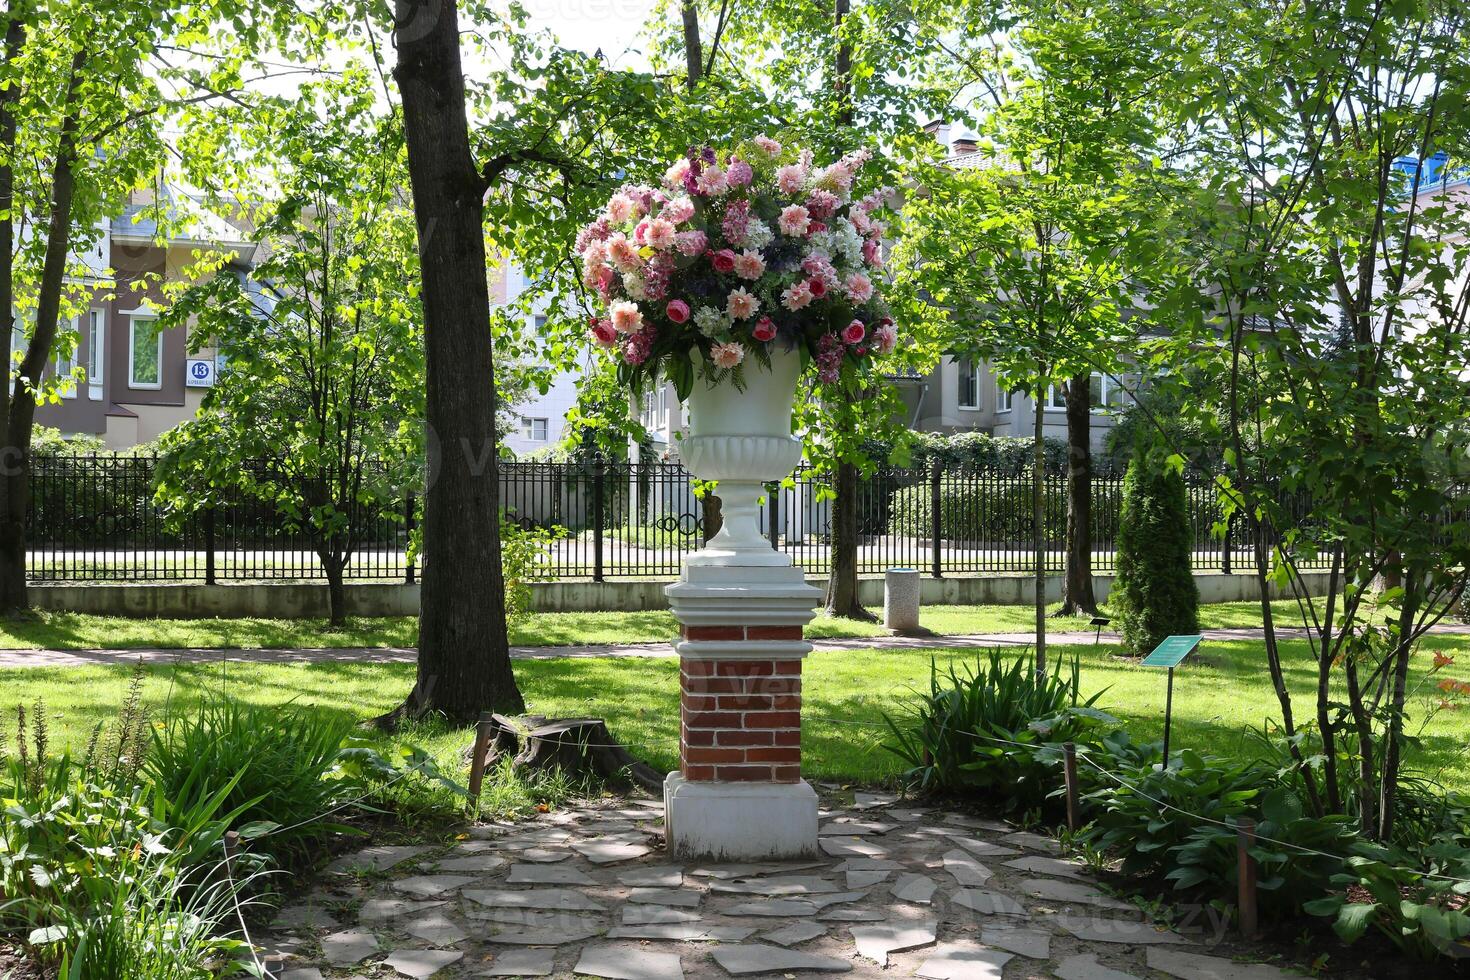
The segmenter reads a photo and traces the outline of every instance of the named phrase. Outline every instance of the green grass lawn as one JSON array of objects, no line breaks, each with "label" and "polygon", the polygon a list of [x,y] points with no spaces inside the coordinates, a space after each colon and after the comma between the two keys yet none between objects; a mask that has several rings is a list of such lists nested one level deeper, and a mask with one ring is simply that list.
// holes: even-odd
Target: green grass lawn
[{"label": "green grass lawn", "polygon": [[[871,783],[898,773],[898,762],[882,748],[884,711],[900,711],[908,694],[927,679],[930,651],[817,652],[807,661],[805,686],[805,771],[812,777]],[[652,763],[670,769],[677,758],[677,663],[672,659],[583,659],[519,661],[515,669],[531,710],[550,715],[592,715],[606,717],[614,734]],[[330,663],[284,665],[235,661],[222,665],[149,665],[145,697],[157,717],[166,705],[185,706],[212,689],[269,706],[294,701],[321,711],[368,718],[397,704],[413,682],[413,667],[406,664]],[[1208,643],[1176,676],[1174,745],[1221,754],[1255,754],[1258,750],[1248,731],[1278,717],[1259,642]],[[131,667],[121,665],[68,668],[23,668],[4,671],[0,709],[44,699],[51,717],[54,743],[82,744],[95,724],[113,716],[129,682]],[[1119,717],[1138,739],[1161,735],[1165,673],[1112,657],[1106,646],[1053,646],[1056,658],[1080,655],[1085,693],[1108,687],[1099,704]],[[1430,720],[1422,735],[1422,748],[1410,751],[1409,764],[1462,791],[1470,791],[1470,768],[1463,765],[1470,742],[1470,712],[1443,711]],[[1305,642],[1287,642],[1288,680],[1303,714],[1314,679]],[[420,731],[419,741],[447,763],[469,739],[468,731]],[[1470,663],[1470,638],[1442,636],[1427,641],[1426,648],[1458,652],[1462,663]],[[1410,700],[1411,732],[1417,732],[1433,702],[1430,690],[1421,690]],[[939,662],[973,659],[976,651],[937,651]],[[1421,681],[1429,656],[1424,654],[1414,678]]]},{"label": "green grass lawn", "polygon": [[[416,643],[416,620],[410,617],[356,618],[342,629],[332,629],[324,620],[234,619],[148,619],[45,612],[22,618],[0,619],[0,649],[178,648],[407,647]],[[512,631],[511,642],[518,645],[600,644],[665,641],[678,632],[671,614],[661,611],[636,612],[542,613],[530,616]],[[936,606],[923,607],[921,622],[937,633],[949,635],[1001,632],[1029,632],[1033,627],[1032,609],[1022,606]],[[1256,603],[1227,603],[1200,607],[1203,627],[1259,627],[1260,611]],[[818,617],[807,630],[815,638],[861,637],[886,635],[878,624]],[[1087,619],[1070,617],[1049,619],[1048,633],[1091,632]],[[1299,623],[1302,619],[1295,603],[1277,602],[1273,605],[1282,623]]]}]

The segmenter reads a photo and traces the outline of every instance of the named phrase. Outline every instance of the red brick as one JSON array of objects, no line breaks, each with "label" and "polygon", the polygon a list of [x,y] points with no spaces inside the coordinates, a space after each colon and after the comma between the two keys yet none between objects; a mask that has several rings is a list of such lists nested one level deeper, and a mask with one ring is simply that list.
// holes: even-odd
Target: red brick
[{"label": "red brick", "polygon": [[716,779],[716,767],[711,765],[692,765],[683,767],[682,773],[686,779],[698,781],[710,781]]},{"label": "red brick", "polygon": [[[747,750],[742,748],[719,748],[685,747],[683,754],[683,760],[686,765],[690,763],[742,763],[747,761]],[[768,749],[757,749],[749,751],[772,751]],[[774,760],[777,761],[800,761],[799,760]]]},{"label": "red brick", "polygon": [[718,702],[726,699],[710,696],[696,695],[685,692],[681,698],[681,705],[685,710],[699,712],[716,710],[722,707],[735,707],[732,705],[722,705]]},{"label": "red brick", "polygon": [[681,633],[687,640],[726,641],[741,640],[745,639],[745,626],[684,626]]},{"label": "red brick", "polygon": [[692,676],[710,676],[715,674],[715,661],[699,660],[687,658],[681,658],[681,673]]},{"label": "red brick", "polygon": [[779,766],[779,765],[772,768],[772,780],[778,782],[796,782],[800,780],[800,765]]},{"label": "red brick", "polygon": [[756,693],[772,695],[779,695],[801,693],[801,682],[799,678],[780,676],[774,677],[749,677],[744,679],[745,690],[750,693]]},{"label": "red brick", "polygon": [[715,661],[717,668],[715,672],[718,676],[741,677],[766,676],[774,673],[773,662],[768,660],[723,660]]},{"label": "red brick", "polygon": [[692,730],[686,727],[681,730],[681,738],[684,745],[689,746],[713,746],[715,742],[716,731],[711,729]]},{"label": "red brick", "polygon": [[774,709],[782,709],[799,710],[801,706],[801,699],[800,694],[775,697],[770,698],[772,703],[771,707]]},{"label": "red brick", "polygon": [[779,730],[772,733],[773,737],[773,744],[779,746],[800,745],[801,734],[799,730],[794,729],[792,730]]},{"label": "red brick", "polygon": [[721,729],[727,728],[736,729],[743,727],[743,716],[739,711],[716,711],[689,711],[684,717],[684,723],[690,728]]},{"label": "red brick", "polygon": [[695,694],[707,694],[740,693],[744,691],[744,684],[740,678],[715,677],[690,677],[686,675],[682,679],[682,686],[684,691]]},{"label": "red brick", "polygon": [[720,781],[738,782],[759,781],[770,781],[772,777],[772,769],[768,766],[719,765],[715,767],[715,778]]},{"label": "red brick", "polygon": [[768,711],[774,708],[773,700],[770,696],[757,694],[733,694],[719,697],[717,706],[720,710],[763,711]]},{"label": "red brick", "polygon": [[716,744],[723,746],[768,746],[773,744],[774,740],[773,732],[767,731],[751,731],[736,729],[718,731],[716,735]]},{"label": "red brick", "polygon": [[802,640],[802,626],[747,626],[746,631],[746,638],[752,640]]},{"label": "red brick", "polygon": [[757,748],[753,747],[745,750],[745,761],[753,763],[759,762],[796,764],[800,764],[800,749],[796,747],[783,747]]},{"label": "red brick", "polygon": [[773,673],[780,675],[800,675],[802,667],[802,660],[781,660],[773,662]]},{"label": "red brick", "polygon": [[752,711],[744,714],[744,723],[747,728],[793,728],[800,725],[800,713],[796,711]]}]

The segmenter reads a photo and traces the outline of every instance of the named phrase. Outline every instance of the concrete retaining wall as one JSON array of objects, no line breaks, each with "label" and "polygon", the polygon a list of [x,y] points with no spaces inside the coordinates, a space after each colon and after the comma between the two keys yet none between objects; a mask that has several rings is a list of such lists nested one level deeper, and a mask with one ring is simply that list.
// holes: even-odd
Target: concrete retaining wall
[{"label": "concrete retaining wall", "polygon": [[[326,617],[329,598],[325,584],[284,583],[212,585],[169,583],[165,584],[54,584],[30,586],[31,602],[40,609],[110,615],[169,618],[260,616],[276,618]],[[663,581],[618,581],[610,582],[552,582],[533,585],[533,605],[539,611],[653,610],[667,608]],[[922,578],[921,601],[929,605],[1025,605],[1033,602],[1034,580],[1029,576],[1001,575],[985,577]],[[418,614],[419,585],[359,584],[347,586],[350,616],[410,616]],[[1252,601],[1259,596],[1253,575],[1197,574],[1201,602]],[[883,601],[883,577],[875,576],[860,580],[859,598],[866,606],[879,607]],[[1304,575],[1313,595],[1325,592],[1328,576],[1326,572]],[[1100,602],[1105,600],[1112,584],[1112,575],[1095,575],[1093,585]],[[1047,596],[1052,602],[1060,598],[1062,580],[1059,575],[1047,579]],[[825,578],[808,577],[810,584],[824,586]]]}]

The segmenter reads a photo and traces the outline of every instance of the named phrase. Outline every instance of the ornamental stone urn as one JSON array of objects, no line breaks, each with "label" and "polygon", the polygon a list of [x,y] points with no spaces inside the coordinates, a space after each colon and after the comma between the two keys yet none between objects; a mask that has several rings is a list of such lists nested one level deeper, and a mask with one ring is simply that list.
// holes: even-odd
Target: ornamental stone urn
[{"label": "ornamental stone urn", "polygon": [[680,629],[681,705],[680,769],[665,781],[666,827],[670,851],[682,857],[745,861],[816,856],[818,797],[800,775],[801,663],[811,649],[802,632],[821,596],[785,553],[774,550],[759,529],[759,503],[767,483],[784,479],[801,459],[801,442],[791,435],[792,408],[802,359],[795,351],[773,351],[770,369],[749,358],[744,366],[742,391],[727,380],[716,385],[698,377],[689,397],[690,431],[681,448],[687,467],[698,479],[718,481],[723,527],[702,549],[685,557],[680,580],[665,589]]}]

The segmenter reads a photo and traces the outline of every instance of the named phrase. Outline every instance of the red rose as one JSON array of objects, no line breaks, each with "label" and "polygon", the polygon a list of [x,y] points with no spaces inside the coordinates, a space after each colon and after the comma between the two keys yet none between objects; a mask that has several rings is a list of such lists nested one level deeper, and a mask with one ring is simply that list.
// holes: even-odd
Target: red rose
[{"label": "red rose", "polygon": [[773,339],[776,334],[776,326],[772,320],[768,317],[762,317],[756,324],[752,331],[752,335],[754,339],[761,342],[765,342]]},{"label": "red rose", "polygon": [[617,333],[609,319],[598,320],[594,318],[592,323],[591,332],[594,342],[599,346],[607,348],[615,345]]},{"label": "red rose", "polygon": [[729,273],[734,271],[735,265],[735,253],[729,249],[723,249],[712,253],[711,257],[712,265],[717,272],[724,273]]},{"label": "red rose", "polygon": [[686,302],[676,299],[667,304],[666,309],[666,315],[674,323],[681,324],[687,321],[690,316],[690,308]]},{"label": "red rose", "polygon": [[861,342],[866,335],[866,329],[864,324],[860,320],[854,319],[849,325],[842,330],[841,335],[843,342],[849,345],[855,345]]},{"label": "red rose", "polygon": [[827,286],[824,280],[819,277],[812,277],[808,282],[808,286],[813,297],[819,299],[824,297],[827,292]]}]

